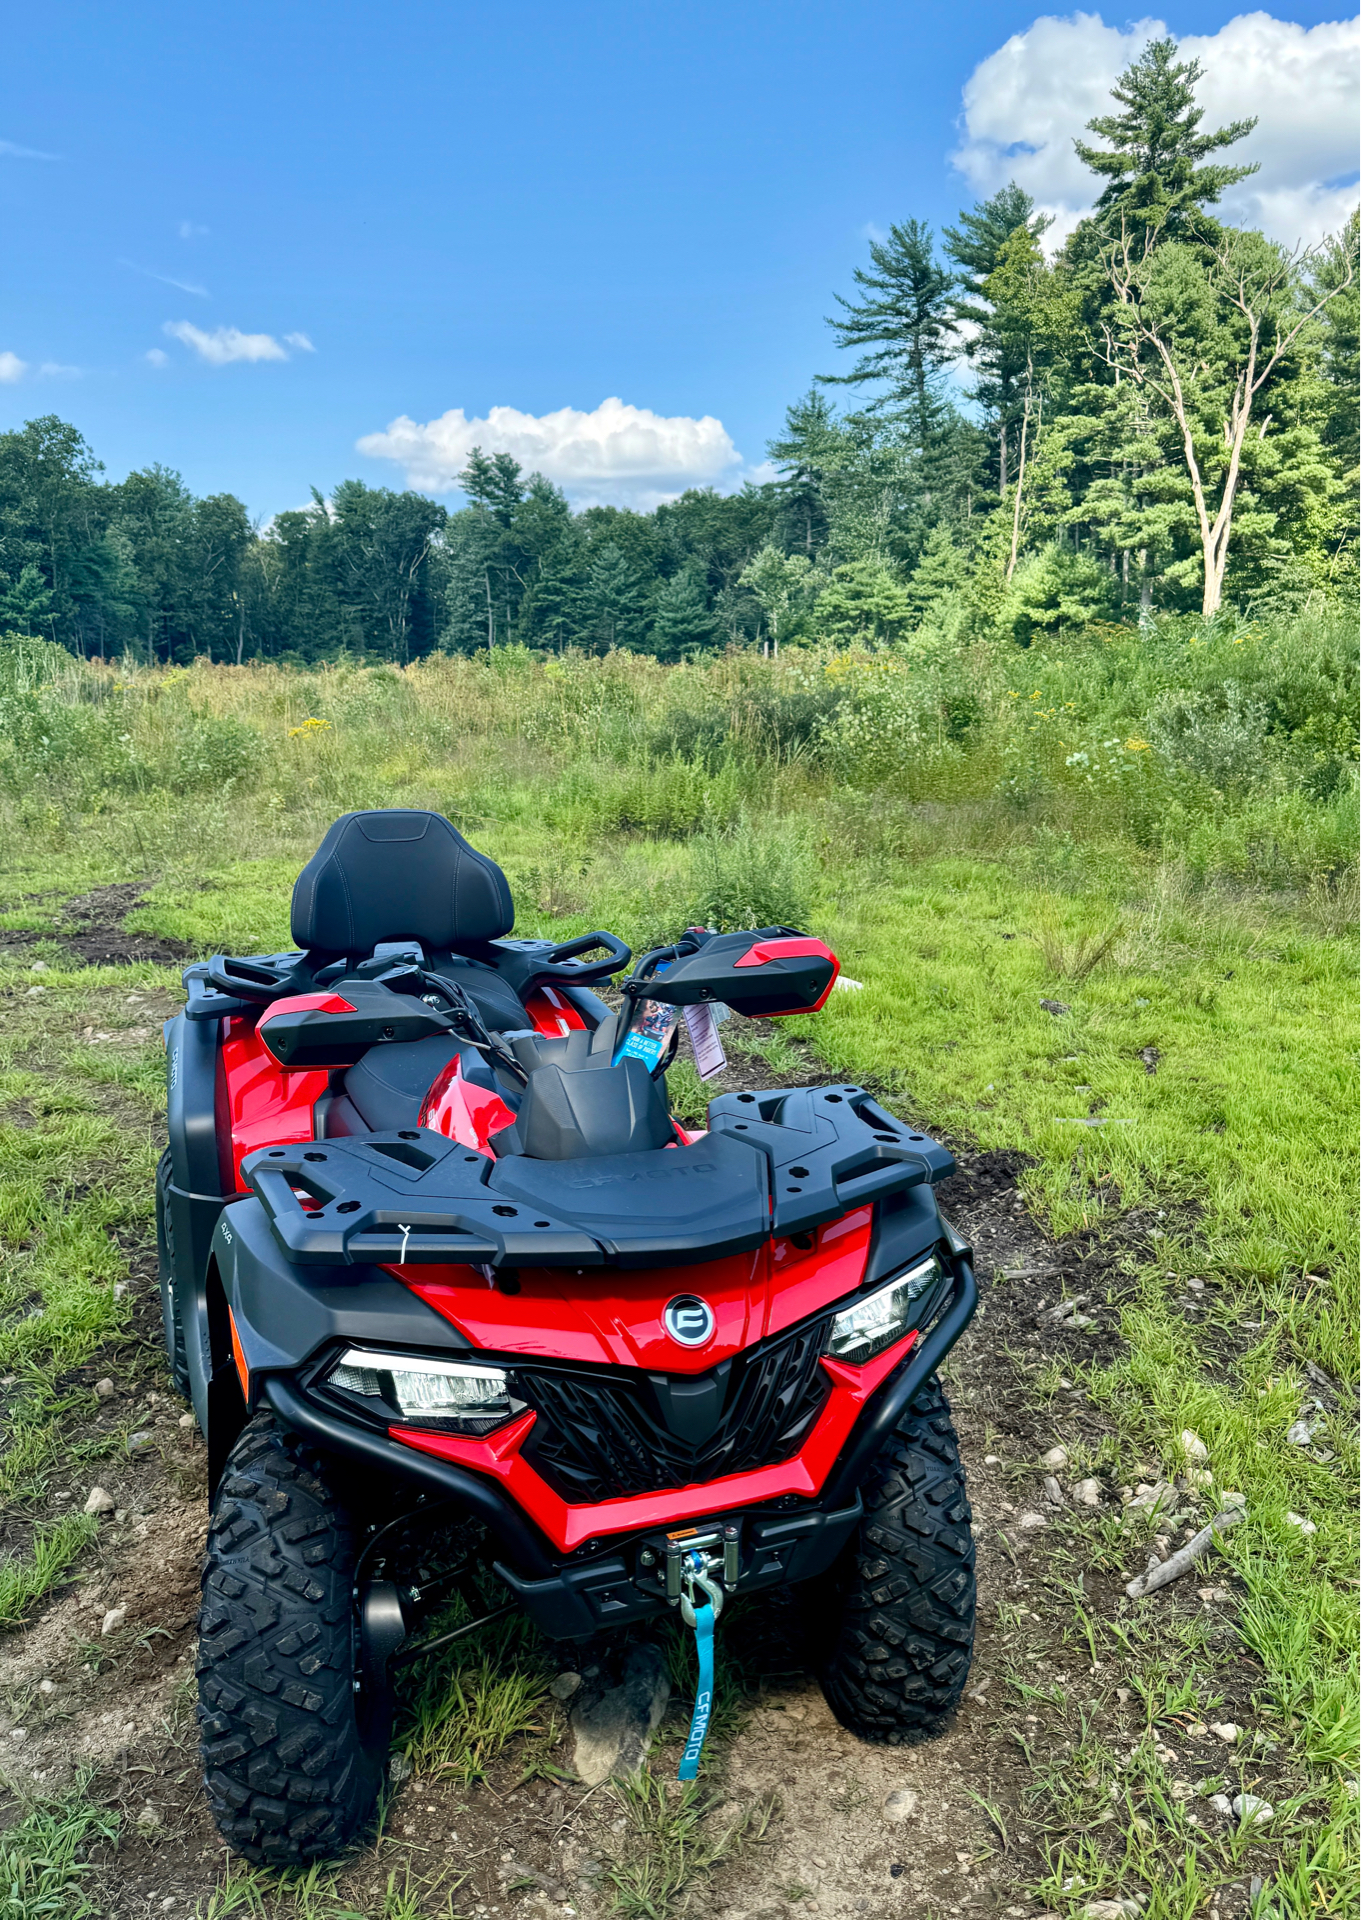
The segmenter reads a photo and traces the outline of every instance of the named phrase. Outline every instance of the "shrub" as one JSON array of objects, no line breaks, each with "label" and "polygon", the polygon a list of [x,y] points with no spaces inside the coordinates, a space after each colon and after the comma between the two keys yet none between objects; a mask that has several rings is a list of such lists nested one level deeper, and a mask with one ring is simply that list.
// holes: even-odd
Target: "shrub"
[{"label": "shrub", "polygon": [[697,837],[693,845],[693,880],[686,922],[727,931],[772,925],[804,926],[810,913],[815,868],[813,853],[807,837],[793,830],[761,830],[744,820],[725,830],[711,829]]}]

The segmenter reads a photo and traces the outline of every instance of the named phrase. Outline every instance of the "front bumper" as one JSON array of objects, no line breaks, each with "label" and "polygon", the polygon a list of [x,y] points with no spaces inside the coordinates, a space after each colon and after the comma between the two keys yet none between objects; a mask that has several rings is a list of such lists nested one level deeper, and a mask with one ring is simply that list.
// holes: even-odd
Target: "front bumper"
[{"label": "front bumper", "polygon": [[[852,1534],[862,1512],[860,1490],[879,1451],[971,1319],[979,1297],[973,1267],[965,1251],[952,1257],[952,1286],[941,1310],[925,1334],[882,1356],[883,1370],[858,1396],[858,1405],[814,1473],[806,1459],[827,1417],[795,1460],[723,1481],[589,1506],[568,1507],[525,1465],[524,1470],[562,1510],[562,1519],[534,1507],[511,1469],[498,1473],[489,1460],[499,1436],[480,1442],[404,1429],[401,1437],[339,1417],[303,1394],[292,1379],[277,1374],[262,1381],[262,1395],[285,1424],[309,1435],[320,1447],[421,1487],[426,1498],[457,1500],[487,1527],[496,1551],[495,1569],[547,1637],[573,1639],[659,1611],[668,1605],[654,1562],[664,1538],[715,1522],[737,1527],[741,1539],[735,1593],[809,1580],[830,1566]],[[795,1485],[765,1484],[765,1476],[793,1473]],[[502,1464],[519,1459],[518,1450],[508,1449]],[[489,1458],[468,1459],[469,1448]]]}]

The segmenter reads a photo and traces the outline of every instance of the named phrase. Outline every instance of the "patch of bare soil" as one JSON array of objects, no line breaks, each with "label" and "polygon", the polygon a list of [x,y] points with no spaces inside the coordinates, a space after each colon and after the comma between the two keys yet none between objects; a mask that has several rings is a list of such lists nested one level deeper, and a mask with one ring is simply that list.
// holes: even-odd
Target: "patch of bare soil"
[{"label": "patch of bare soil", "polygon": [[193,948],[169,936],[131,931],[124,924],[127,914],[143,903],[147,890],[147,882],[126,882],[102,887],[65,901],[60,922],[53,931],[6,930],[2,942],[9,947],[28,946],[57,939],[71,957],[87,965],[119,965],[137,963],[172,965],[196,958]]},{"label": "patch of bare soil", "polygon": [[[1119,1511],[1119,1489],[1103,1480],[1085,1507],[1061,1467],[1047,1490],[1040,1456],[1056,1445],[1097,1447],[1106,1423],[1067,1371],[1115,1351],[1114,1312],[1104,1306],[1106,1251],[1080,1239],[1053,1245],[1037,1229],[1016,1193],[1017,1155],[959,1153],[959,1170],[940,1192],[944,1210],[975,1246],[984,1303],[947,1370],[969,1478],[979,1565],[979,1630],[964,1704],[936,1738],[896,1749],[864,1745],[835,1722],[817,1686],[795,1601],[735,1604],[720,1626],[747,1691],[734,1733],[719,1749],[714,1799],[701,1831],[712,1836],[772,1801],[778,1808],[765,1833],[693,1886],[695,1908],[722,1920],[799,1920],[1040,1913],[1022,1889],[1042,1871],[1038,1771],[1072,1742],[1075,1727],[1054,1689],[1080,1702],[1094,1731],[1128,1753],[1146,1736],[1146,1715],[1075,1630],[1074,1593],[1096,1623],[1129,1617],[1121,1583],[1144,1565],[1132,1543],[1126,1569],[1094,1572],[1093,1523]],[[92,1766],[91,1794],[123,1810],[123,1838],[99,1870],[96,1897],[103,1920],[195,1912],[230,1863],[202,1805],[192,1710],[193,1639],[204,1516],[202,1446],[173,1396],[132,1379],[121,1402],[92,1404],[91,1422],[132,1415],[147,1440],[99,1474],[118,1506],[103,1528],[96,1557],[27,1630],[0,1644],[0,1754],[21,1789],[50,1787]],[[614,1914],[609,1866],[636,1845],[617,1792],[574,1783],[567,1709],[553,1706],[544,1753],[563,1777],[524,1779],[523,1757],[510,1747],[479,1786],[413,1776],[396,1785],[381,1837],[347,1864],[340,1891],[352,1911],[376,1911],[392,1873],[422,1886],[422,1910],[492,1918]],[[607,1635],[583,1646],[555,1645],[550,1658],[596,1693],[619,1680],[631,1639]],[[1160,1750],[1190,1782],[1225,1765],[1216,1737],[1185,1717],[1159,1731]],[[1226,1678],[1223,1716],[1250,1726],[1256,1668],[1244,1657]],[[653,1771],[674,1774],[690,1703],[673,1693]],[[1198,1600],[1194,1575],[1160,1603],[1203,1611],[1213,1635],[1229,1633],[1221,1602]],[[1047,1319],[1041,1307],[1077,1290],[1092,1297],[1086,1328]],[[730,1085],[772,1085],[761,1064],[743,1056],[725,1078]],[[152,1285],[144,1270],[136,1281],[151,1332]],[[84,1502],[87,1478],[71,1472],[71,1500]],[[1221,1902],[1222,1919],[1248,1910],[1245,1878],[1242,1903]]]}]

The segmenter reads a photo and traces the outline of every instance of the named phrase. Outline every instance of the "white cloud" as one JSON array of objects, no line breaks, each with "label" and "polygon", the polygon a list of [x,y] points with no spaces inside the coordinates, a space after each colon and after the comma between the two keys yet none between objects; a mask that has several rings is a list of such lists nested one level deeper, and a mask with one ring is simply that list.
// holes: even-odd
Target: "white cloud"
[{"label": "white cloud", "polygon": [[165,368],[169,363],[169,356],[161,348],[151,348],[144,356],[146,361],[155,368]]},{"label": "white cloud", "polygon": [[311,353],[315,352],[314,344],[306,334],[301,332],[291,332],[284,335],[285,343],[300,351]]},{"label": "white cloud", "polygon": [[207,235],[210,231],[207,227],[186,219],[179,222],[177,230],[179,237],[184,240],[188,240],[198,237]]},{"label": "white cloud", "polygon": [[268,333],[245,334],[235,327],[219,327],[210,333],[200,329],[186,321],[165,323],[163,330],[167,335],[190,347],[209,363],[218,366],[236,362],[283,361],[289,357],[284,347]]},{"label": "white cloud", "polygon": [[82,371],[81,367],[48,361],[41,364],[38,370],[40,377],[71,378],[76,378],[81,376]]},{"label": "white cloud", "polygon": [[0,140],[0,156],[21,159],[52,161],[59,157],[6,140]]},{"label": "white cloud", "polygon": [[[1196,90],[1206,129],[1256,115],[1259,125],[1247,138],[1217,158],[1261,163],[1259,173],[1228,192],[1220,208],[1226,218],[1260,226],[1287,245],[1314,240],[1341,224],[1356,201],[1358,86],[1361,81],[1361,19],[1327,23],[1308,29],[1260,11],[1236,16],[1214,34],[1180,39],[1181,57],[1198,59],[1205,70]],[[1110,110],[1109,86],[1151,39],[1167,36],[1165,23],[1146,17],[1122,29],[1105,25],[1099,14],[1079,12],[1067,17],[1042,16],[977,66],[963,89],[962,141],[953,162],[979,194],[990,194],[1013,178],[1056,218],[1052,239],[1059,242],[1095,200],[1100,184],[1072,150],[1090,118]]]},{"label": "white cloud", "polygon": [[409,486],[437,492],[452,490],[472,448],[509,453],[527,470],[537,470],[556,483],[578,504],[611,503],[646,509],[688,488],[730,480],[741,459],[721,421],[713,417],[662,416],[609,397],[590,413],[567,407],[537,417],[506,406],[492,407],[485,418],[468,419],[459,407],[424,425],[401,415],[384,431],[366,435],[357,442],[359,452],[401,464]]},{"label": "white cloud", "polygon": [[28,370],[27,364],[11,351],[0,351],[0,383],[11,383],[19,381]]}]

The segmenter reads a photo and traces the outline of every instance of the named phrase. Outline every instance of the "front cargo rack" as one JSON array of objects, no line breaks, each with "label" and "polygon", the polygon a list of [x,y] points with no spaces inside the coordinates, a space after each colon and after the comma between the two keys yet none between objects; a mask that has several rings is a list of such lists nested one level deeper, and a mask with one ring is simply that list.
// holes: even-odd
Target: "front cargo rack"
[{"label": "front cargo rack", "polygon": [[297,1264],[473,1264],[649,1267],[715,1259],[754,1248],[770,1237],[805,1232],[873,1200],[948,1176],[955,1164],[944,1147],[902,1123],[858,1087],[723,1095],[709,1104],[710,1131],[692,1143],[635,1153],[550,1161],[514,1154],[495,1160],[425,1127],[260,1149],[244,1158],[241,1170],[265,1208],[282,1251]]}]

